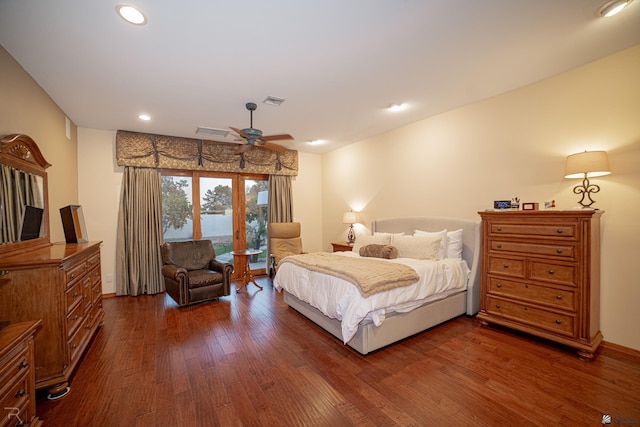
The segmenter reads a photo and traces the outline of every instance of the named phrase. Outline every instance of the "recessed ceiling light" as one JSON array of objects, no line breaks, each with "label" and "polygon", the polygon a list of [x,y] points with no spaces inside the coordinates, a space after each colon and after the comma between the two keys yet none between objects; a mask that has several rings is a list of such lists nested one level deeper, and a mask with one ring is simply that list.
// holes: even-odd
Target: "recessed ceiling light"
[{"label": "recessed ceiling light", "polygon": [[137,25],[146,25],[147,20],[144,14],[139,10],[133,6],[119,4],[116,8],[118,15],[128,22]]},{"label": "recessed ceiling light", "polygon": [[140,114],[138,117],[140,120],[147,121],[151,120],[151,117],[149,115],[145,114]]},{"label": "recessed ceiling light", "polygon": [[388,108],[389,111],[395,112],[404,110],[407,108],[407,104],[403,103],[399,103],[401,104],[391,104]]},{"label": "recessed ceiling light", "polygon": [[325,143],[325,141],[323,140],[318,139],[316,140],[312,140],[308,141],[308,144],[313,145],[320,145]]},{"label": "recessed ceiling light", "polygon": [[621,11],[630,4],[634,0],[611,0],[607,2],[596,11],[596,16],[610,17],[615,15]]}]

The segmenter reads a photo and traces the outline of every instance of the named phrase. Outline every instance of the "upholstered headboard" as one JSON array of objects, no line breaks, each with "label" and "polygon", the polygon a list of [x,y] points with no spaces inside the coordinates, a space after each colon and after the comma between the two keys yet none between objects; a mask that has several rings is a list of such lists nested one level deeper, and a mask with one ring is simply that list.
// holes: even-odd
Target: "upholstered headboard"
[{"label": "upholstered headboard", "polygon": [[467,315],[474,315],[479,311],[480,291],[480,250],[481,246],[480,237],[480,221],[453,218],[439,217],[397,217],[399,218],[380,219],[372,221],[371,232],[385,232],[396,233],[403,232],[408,235],[412,235],[416,229],[419,230],[436,232],[445,229],[451,231],[463,229],[463,251],[462,256],[471,270],[468,287],[467,300]]}]

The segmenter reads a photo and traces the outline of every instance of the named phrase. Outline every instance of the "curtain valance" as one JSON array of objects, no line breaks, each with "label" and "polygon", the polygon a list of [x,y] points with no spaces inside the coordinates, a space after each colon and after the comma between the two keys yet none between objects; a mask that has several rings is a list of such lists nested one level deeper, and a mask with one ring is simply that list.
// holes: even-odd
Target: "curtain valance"
[{"label": "curtain valance", "polygon": [[237,146],[231,143],[142,133],[118,130],[116,136],[116,149],[117,165],[122,166],[130,166],[168,169],[201,170],[224,172],[252,173],[297,176],[298,170],[298,153],[295,149],[279,153],[257,146],[242,155],[235,154]]}]

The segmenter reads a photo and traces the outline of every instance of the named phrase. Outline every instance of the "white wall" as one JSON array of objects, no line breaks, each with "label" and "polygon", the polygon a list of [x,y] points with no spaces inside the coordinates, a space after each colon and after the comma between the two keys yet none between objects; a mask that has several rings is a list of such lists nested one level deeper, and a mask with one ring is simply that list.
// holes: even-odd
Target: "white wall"
[{"label": "white wall", "polygon": [[492,201],[517,196],[524,202],[540,202],[555,199],[559,208],[572,209],[580,198],[571,189],[581,181],[563,179],[564,162],[567,155],[586,150],[602,149],[608,152],[613,174],[591,180],[601,186],[601,192],[594,195],[595,207],[605,210],[602,220],[601,327],[605,340],[640,350],[640,311],[636,308],[640,297],[640,280],[635,268],[640,257],[640,81],[640,45],[606,58],[518,90],[436,116],[326,154],[322,160],[323,220],[323,248],[328,249],[332,241],[345,240],[347,227],[340,222],[343,212],[348,209],[361,210],[367,225],[372,219],[404,215],[448,215],[462,218],[479,219],[477,212],[492,207]]}]

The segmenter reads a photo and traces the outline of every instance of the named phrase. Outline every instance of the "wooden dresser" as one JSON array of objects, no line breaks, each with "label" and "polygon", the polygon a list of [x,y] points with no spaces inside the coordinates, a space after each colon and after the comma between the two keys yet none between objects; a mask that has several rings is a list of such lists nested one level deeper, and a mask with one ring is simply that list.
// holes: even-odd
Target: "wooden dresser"
[{"label": "wooden dresser", "polygon": [[507,211],[479,212],[482,218],[482,233],[483,243],[480,310],[478,317],[484,325],[494,323],[522,331],[575,348],[580,358],[591,359],[603,338],[600,329],[600,218],[603,212],[585,209],[562,211]]},{"label": "wooden dresser", "polygon": [[68,392],[68,382],[71,375],[103,319],[100,255],[100,242],[71,244],[58,243],[24,253],[0,257],[0,274],[3,279],[0,283],[0,319],[18,322],[41,319],[42,326],[35,338],[35,385],[37,389],[48,388],[50,400],[60,397]]},{"label": "wooden dresser", "polygon": [[40,320],[27,322],[13,323],[0,331],[0,426],[39,426],[43,423],[36,416],[36,401],[34,381],[34,335],[41,324]]}]

